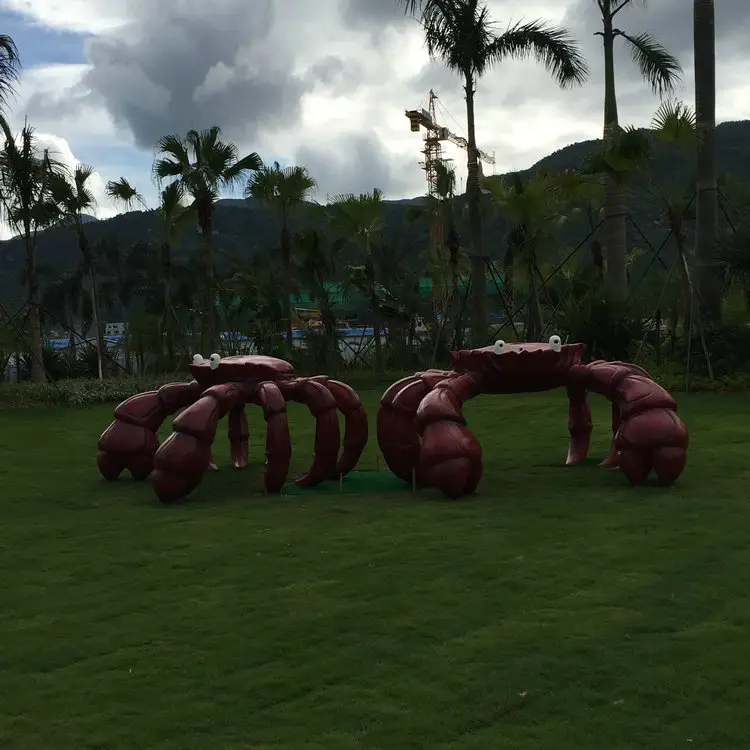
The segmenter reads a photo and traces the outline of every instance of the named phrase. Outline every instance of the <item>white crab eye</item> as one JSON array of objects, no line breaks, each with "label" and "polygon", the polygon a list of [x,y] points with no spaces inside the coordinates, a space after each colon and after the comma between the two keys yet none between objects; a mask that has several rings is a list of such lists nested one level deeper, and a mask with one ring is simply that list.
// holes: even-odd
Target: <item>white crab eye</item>
[{"label": "white crab eye", "polygon": [[504,353],[505,347],[505,342],[502,340],[497,340],[494,345],[493,349],[494,353],[498,355]]},{"label": "white crab eye", "polygon": [[560,336],[554,335],[549,338],[549,343],[553,351],[557,352],[561,352],[561,346],[562,344]]},{"label": "white crab eye", "polygon": [[210,357],[210,367],[213,371],[218,368],[221,358],[218,353],[213,353]]},{"label": "white crab eye", "polygon": [[203,364],[205,360],[201,354],[195,354],[192,360],[193,364],[198,365],[199,365]]}]

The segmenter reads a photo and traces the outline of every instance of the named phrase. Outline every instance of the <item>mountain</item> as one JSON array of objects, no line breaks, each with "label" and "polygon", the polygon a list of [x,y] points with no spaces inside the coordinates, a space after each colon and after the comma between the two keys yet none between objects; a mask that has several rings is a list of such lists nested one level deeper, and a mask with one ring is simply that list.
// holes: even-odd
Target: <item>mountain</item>
[{"label": "mountain", "polygon": [[[214,221],[217,262],[228,256],[248,258],[259,252],[277,247],[279,230],[277,220],[267,207],[256,201],[229,198],[218,201]],[[134,211],[102,221],[87,216],[87,235],[92,245],[106,238],[117,237],[122,247],[127,248],[138,242],[159,240],[159,231],[154,211]],[[719,172],[750,180],[750,121],[725,122],[717,127],[716,135]],[[416,198],[386,201],[386,234],[393,242],[398,236],[406,248],[413,248],[415,260],[428,240],[426,222],[408,220],[425,198]],[[38,264],[59,273],[72,270],[80,261],[76,238],[70,229],[52,228],[38,236]],[[15,302],[25,298],[21,282],[24,265],[23,241],[15,238],[0,243],[0,302]],[[631,238],[634,244],[643,244],[643,236],[658,247],[665,233],[658,209],[642,195],[631,202],[635,225]],[[559,171],[578,168],[584,160],[600,143],[597,139],[569,145],[545,157],[521,174],[528,175],[540,170]],[[662,154],[657,170],[680,184],[690,184],[693,165],[684,155],[675,151]],[[484,243],[495,258],[501,257],[504,244],[505,227],[500,219],[485,221]],[[197,231],[184,232],[177,254],[184,257],[198,248],[199,238]],[[584,225],[570,228],[570,242],[581,241],[588,231]],[[459,235],[465,238],[468,227],[459,221]],[[298,217],[295,229],[303,228]]]}]

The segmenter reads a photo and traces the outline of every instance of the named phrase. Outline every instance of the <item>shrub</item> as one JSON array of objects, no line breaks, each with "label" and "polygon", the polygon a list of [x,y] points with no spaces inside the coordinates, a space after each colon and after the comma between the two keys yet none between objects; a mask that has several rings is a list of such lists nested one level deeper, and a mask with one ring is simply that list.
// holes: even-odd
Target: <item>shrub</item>
[{"label": "shrub", "polygon": [[0,383],[0,407],[29,407],[47,405],[86,406],[111,403],[116,404],[133,395],[158,388],[165,383],[185,380],[189,380],[189,376],[181,377],[174,375],[164,375],[157,378],[146,379],[135,377],[110,378],[102,381],[92,378],[81,378],[60,380],[53,383]]}]

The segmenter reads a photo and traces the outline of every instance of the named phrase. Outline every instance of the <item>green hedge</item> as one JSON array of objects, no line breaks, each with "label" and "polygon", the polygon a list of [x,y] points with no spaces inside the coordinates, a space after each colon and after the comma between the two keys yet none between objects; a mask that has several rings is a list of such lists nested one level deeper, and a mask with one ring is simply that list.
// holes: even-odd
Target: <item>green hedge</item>
[{"label": "green hedge", "polygon": [[[148,379],[132,377],[122,377],[103,380],[82,378],[40,384],[24,383],[0,383],[0,408],[35,407],[49,405],[59,405],[77,407],[101,404],[116,404],[135,394],[157,389],[165,383],[190,380],[188,376],[181,378],[172,374]],[[750,373],[739,373],[733,376],[717,378],[712,382],[701,376],[690,377],[690,392],[750,391]],[[357,390],[383,390],[390,384],[402,377],[407,373],[391,373],[376,379],[370,374],[352,373],[338,376]],[[648,371],[659,384],[678,395],[685,390],[684,375],[673,370],[661,372],[653,368]]]},{"label": "green hedge", "polygon": [[77,407],[120,402],[133,395],[158,388],[165,383],[190,379],[166,375],[159,378],[145,379],[133,377],[112,378],[101,381],[90,378],[81,378],[57,381],[53,383],[0,383],[0,407],[32,407],[48,405],[60,405]]}]

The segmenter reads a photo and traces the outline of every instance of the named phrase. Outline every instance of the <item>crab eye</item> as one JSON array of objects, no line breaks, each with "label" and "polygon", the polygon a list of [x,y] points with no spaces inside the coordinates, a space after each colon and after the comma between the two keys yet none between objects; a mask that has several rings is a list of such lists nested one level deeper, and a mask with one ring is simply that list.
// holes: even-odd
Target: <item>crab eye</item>
[{"label": "crab eye", "polygon": [[498,355],[504,353],[505,347],[505,342],[502,340],[497,340],[494,345],[493,349],[494,353]]},{"label": "crab eye", "polygon": [[198,365],[200,365],[204,363],[204,357],[200,354],[195,354],[192,359],[193,364]]},{"label": "crab eye", "polygon": [[549,338],[549,343],[553,351],[557,352],[561,352],[561,339],[559,335],[554,335]]},{"label": "crab eye", "polygon": [[218,353],[213,353],[210,357],[210,367],[212,371],[218,368],[221,358]]}]

